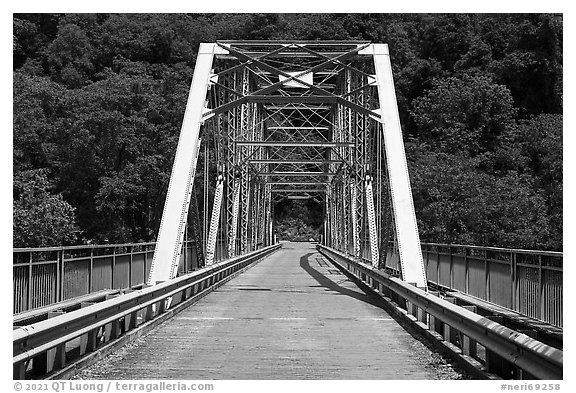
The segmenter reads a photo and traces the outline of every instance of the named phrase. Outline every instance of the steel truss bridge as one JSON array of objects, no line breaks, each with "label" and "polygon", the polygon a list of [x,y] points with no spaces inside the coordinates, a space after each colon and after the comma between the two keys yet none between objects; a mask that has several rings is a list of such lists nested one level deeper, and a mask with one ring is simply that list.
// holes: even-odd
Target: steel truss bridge
[{"label": "steel truss bridge", "polygon": [[[258,262],[249,272],[285,271],[286,277],[298,277],[302,270],[331,290],[358,296],[357,290],[344,289],[327,274],[347,276],[382,302],[389,315],[412,325],[471,374],[482,378],[562,379],[562,255],[558,253],[533,253],[522,250],[485,250],[483,259],[475,251],[453,252],[463,246],[426,245],[423,249],[419,239],[387,45],[358,41],[222,41],[200,45],[156,244],[121,245],[86,248],[15,250],[15,301],[26,298],[14,318],[14,378],[66,377],[125,342],[131,341],[178,313],[218,287],[225,288],[249,273],[227,282]],[[306,245],[286,245],[281,249],[275,237],[274,206],[285,199],[311,200],[321,206],[324,214],[323,236],[316,250]],[[274,302],[273,289],[290,281],[269,284],[269,289],[244,277],[246,289],[272,292],[256,300]],[[270,320],[308,320],[305,316],[279,315]],[[531,293],[537,293],[535,315],[530,312]],[[301,277],[290,284],[290,288],[302,286]],[[37,275],[42,285],[36,290],[32,283]],[[347,306],[321,303],[327,309]],[[378,378],[379,373],[351,376]],[[491,252],[504,256],[500,261],[490,257]],[[80,294],[68,289],[81,286]],[[426,377],[415,370],[414,378]],[[319,266],[310,266],[311,257]]]}]

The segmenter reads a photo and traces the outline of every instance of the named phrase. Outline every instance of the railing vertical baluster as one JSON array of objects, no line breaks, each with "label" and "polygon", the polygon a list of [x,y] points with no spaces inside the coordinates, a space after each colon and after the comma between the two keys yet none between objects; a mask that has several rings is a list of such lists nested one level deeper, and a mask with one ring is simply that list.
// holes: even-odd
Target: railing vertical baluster
[{"label": "railing vertical baluster", "polygon": [[32,307],[32,252],[30,252],[30,254],[28,264],[28,287],[27,306],[26,310],[30,310]]},{"label": "railing vertical baluster", "polygon": [[143,273],[143,283],[146,283],[147,281],[147,272],[148,254],[148,248],[149,247],[145,246],[144,253]]},{"label": "railing vertical baluster", "polygon": [[437,245],[436,248],[436,256],[437,254],[436,261],[436,266],[437,274],[436,278],[437,284],[440,284],[441,280],[440,279],[440,249]]},{"label": "railing vertical baluster", "polygon": [[490,278],[488,260],[488,252],[485,248],[483,251],[484,257],[484,279],[485,285],[484,292],[484,300],[489,301],[490,301]]},{"label": "railing vertical baluster", "polygon": [[453,260],[453,253],[452,246],[449,246],[449,284],[451,289],[455,288],[454,287]]},{"label": "railing vertical baluster", "polygon": [[130,254],[129,256],[128,275],[128,287],[131,288],[132,288],[132,280],[133,260],[133,245],[129,245],[131,246],[128,246]]},{"label": "railing vertical baluster", "polygon": [[[429,265],[428,250],[427,245],[422,245],[421,243],[421,249],[422,247],[423,254],[425,254],[425,268],[427,274],[429,267]],[[424,255],[422,256],[424,257]]]},{"label": "railing vertical baluster", "polygon": [[469,293],[469,267],[468,254],[468,250],[466,247],[464,250],[464,260],[465,268],[464,266],[465,271],[465,275],[464,279],[465,283],[464,284],[466,293]]},{"label": "railing vertical baluster", "polygon": [[54,294],[55,302],[59,302],[63,299],[62,292],[61,293],[64,280],[62,275],[63,269],[61,271],[61,265],[63,265],[64,258],[64,254],[63,250],[58,251],[58,252],[56,264],[56,293]]},{"label": "railing vertical baluster", "polygon": [[115,275],[116,257],[116,248],[114,245],[113,250],[112,258],[111,271],[111,287],[109,287],[115,289],[114,281]]},{"label": "railing vertical baluster", "polygon": [[89,269],[88,288],[88,293],[92,293],[93,289],[93,276],[94,252],[94,248],[92,245],[90,252],[90,260]]},{"label": "railing vertical baluster", "polygon": [[545,313],[544,308],[544,289],[543,276],[542,261],[542,257],[540,254],[538,257],[538,281],[539,289],[538,293],[539,297],[539,313],[538,318],[542,320],[544,320]]},{"label": "railing vertical baluster", "polygon": [[517,270],[516,261],[516,253],[512,252],[510,252],[510,264],[511,286],[511,307],[513,310],[517,310],[517,304],[516,306],[517,296],[517,275],[516,268]]}]

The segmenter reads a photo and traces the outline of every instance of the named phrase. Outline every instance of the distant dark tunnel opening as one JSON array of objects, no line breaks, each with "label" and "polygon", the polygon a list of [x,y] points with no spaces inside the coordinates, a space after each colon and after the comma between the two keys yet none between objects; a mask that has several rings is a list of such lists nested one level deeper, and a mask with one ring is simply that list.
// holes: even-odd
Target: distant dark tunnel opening
[{"label": "distant dark tunnel opening", "polygon": [[321,197],[317,197],[305,199],[290,199],[286,197],[280,200],[274,204],[274,231],[277,236],[278,240],[301,241],[319,240],[322,233],[322,228],[324,220],[324,212],[323,201],[319,201]]}]

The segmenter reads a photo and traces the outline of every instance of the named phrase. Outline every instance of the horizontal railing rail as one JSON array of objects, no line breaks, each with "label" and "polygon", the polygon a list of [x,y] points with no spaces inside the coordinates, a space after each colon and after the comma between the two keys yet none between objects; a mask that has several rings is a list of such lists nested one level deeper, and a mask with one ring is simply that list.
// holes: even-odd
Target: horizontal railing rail
[{"label": "horizontal railing rail", "polygon": [[[318,250],[338,265],[369,285],[376,291],[398,299],[401,306],[431,330],[442,330],[444,340],[458,346],[462,354],[471,357],[477,358],[478,343],[486,352],[483,361],[488,372],[495,372],[504,378],[514,377],[520,379],[532,378],[545,379],[562,379],[563,371],[563,352],[540,342],[524,334],[505,327],[500,324],[414,286],[373,267],[355,260],[336,250],[319,245]],[[445,325],[439,329],[438,323]]]},{"label": "horizontal railing rail", "polygon": [[468,245],[454,244],[448,244],[428,242],[423,242],[420,244],[424,247],[426,246],[447,247],[467,249],[483,250],[500,252],[509,253],[518,253],[534,255],[541,255],[557,257],[563,258],[563,252],[542,250],[521,249],[509,248],[505,248],[485,246]]},{"label": "horizontal railing rail", "polygon": [[274,245],[206,267],[202,269],[153,286],[131,292],[103,302],[91,305],[72,312],[26,326],[15,328],[13,332],[13,355],[14,379],[24,379],[29,375],[29,371],[40,376],[65,367],[67,361],[66,344],[84,336],[84,349],[79,350],[81,356],[83,351],[92,352],[96,350],[100,341],[106,341],[104,330],[108,330],[108,339],[116,339],[122,330],[128,331],[137,327],[139,318],[145,321],[153,319],[175,306],[174,298],[179,297],[177,304],[181,303],[239,270],[277,250],[281,245]]},{"label": "horizontal railing rail", "polygon": [[13,248],[13,253],[24,252],[51,252],[55,251],[78,250],[88,250],[92,249],[113,248],[122,248],[136,246],[155,246],[156,242],[143,242],[141,243],[125,243],[103,244],[93,244],[81,245],[61,246],[47,247],[25,248]]}]

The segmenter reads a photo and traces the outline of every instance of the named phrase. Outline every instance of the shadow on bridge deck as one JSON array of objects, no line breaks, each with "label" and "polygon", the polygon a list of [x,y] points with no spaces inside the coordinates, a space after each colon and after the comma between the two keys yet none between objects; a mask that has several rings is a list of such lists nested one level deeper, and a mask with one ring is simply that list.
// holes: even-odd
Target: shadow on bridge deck
[{"label": "shadow on bridge deck", "polygon": [[[339,285],[339,281],[333,281],[321,272],[311,267],[310,262],[311,257],[313,256],[316,263],[321,266],[329,266],[329,264],[319,253],[309,253],[304,255],[300,259],[300,266],[313,278],[317,281],[320,286],[328,289],[343,295],[345,295],[379,307],[383,306],[383,301],[373,294],[362,292]],[[328,274],[340,274],[335,266],[328,270]],[[349,281],[344,275],[342,283],[343,282]]]},{"label": "shadow on bridge deck", "polygon": [[[420,379],[459,378],[456,372],[446,372],[446,365],[406,331],[380,307],[381,298],[365,293],[315,250],[312,243],[284,243],[282,249],[202,299],[153,331],[135,344],[82,372],[78,377],[94,379],[319,379]],[[435,368],[441,364],[442,372]]]}]

